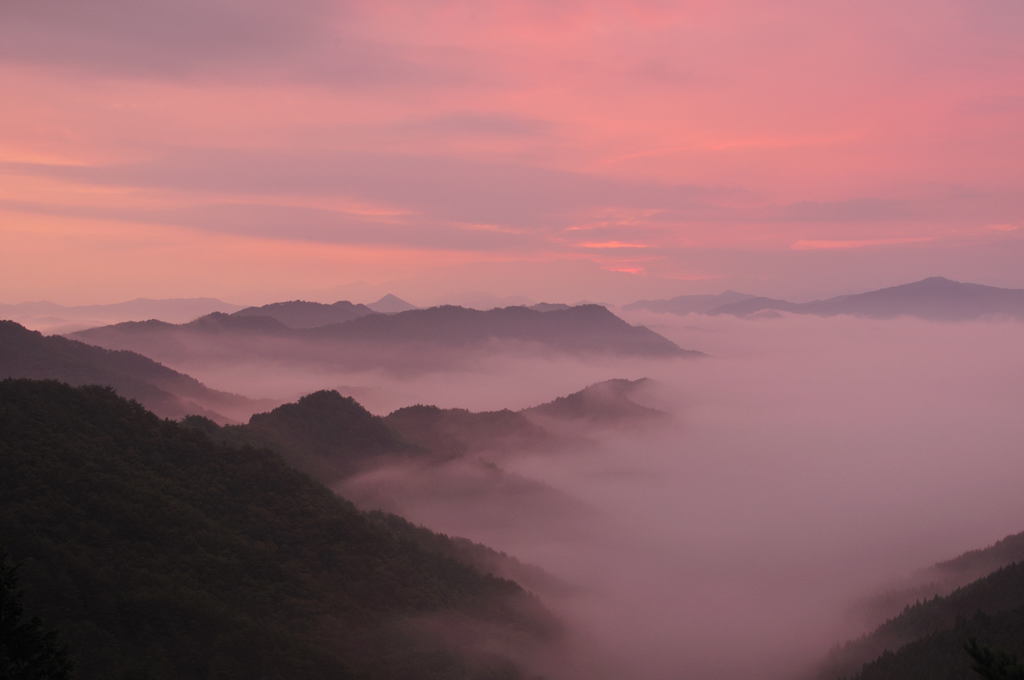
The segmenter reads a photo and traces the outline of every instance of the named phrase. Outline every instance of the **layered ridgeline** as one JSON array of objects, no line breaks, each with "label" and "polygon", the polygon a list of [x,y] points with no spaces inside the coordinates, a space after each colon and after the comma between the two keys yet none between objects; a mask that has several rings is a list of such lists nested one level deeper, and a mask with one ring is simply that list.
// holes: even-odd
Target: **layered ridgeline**
[{"label": "layered ridgeline", "polygon": [[817,675],[819,680],[855,679],[862,680],[954,680],[977,677],[971,670],[973,661],[964,648],[973,639],[984,646],[1024,658],[1024,537],[1023,533],[1009,536],[987,548],[968,552],[954,559],[939,563],[916,575],[914,585],[893,590],[874,603],[890,607],[902,603],[903,610],[870,633],[833,650]]},{"label": "layered ridgeline", "polygon": [[173,323],[182,323],[216,312],[231,314],[272,316],[293,327],[307,327],[340,322],[371,313],[394,313],[417,308],[393,294],[386,294],[378,300],[364,305],[342,301],[331,304],[301,301],[284,302],[256,307],[245,307],[213,298],[136,299],[119,303],[84,305],[64,305],[46,301],[0,304],[0,317],[13,320],[34,329],[49,332],[67,332],[109,324],[136,320],[155,319]]},{"label": "layered ridgeline", "polygon": [[1002,288],[955,281],[940,277],[932,277],[920,281],[857,294],[846,295],[804,303],[797,303],[762,297],[750,298],[715,308],[707,313],[745,316],[783,312],[824,316],[846,315],[876,318],[892,318],[906,316],[939,321],[959,321],[990,317],[1004,317],[1024,319],[1024,290]]},{"label": "layered ridgeline", "polygon": [[156,299],[140,298],[118,303],[72,306],[43,301],[8,304],[0,304],[0,318],[14,320],[31,328],[48,332],[67,332],[100,325],[140,319],[157,318],[173,322],[183,322],[214,312],[234,312],[242,307],[214,298],[190,298]]},{"label": "layered ridgeline", "polygon": [[201,432],[157,417],[103,387],[75,388],[51,381],[0,380],[0,544],[20,566],[26,610],[56,630],[68,646],[78,678],[456,678],[517,678],[530,650],[556,634],[557,627],[536,600],[514,582],[485,573],[479,564],[501,557],[483,548],[427,532],[393,516],[364,513],[287,465],[270,451],[217,444]]},{"label": "layered ridgeline", "polygon": [[1024,562],[1024,533],[1008,536],[989,547],[970,551],[949,560],[937,563],[910,576],[902,583],[892,584],[889,588],[858,603],[852,612],[857,618],[872,625],[896,615],[909,605],[932,598],[937,595],[946,595],[958,588],[1014,562]]},{"label": "layered ridgeline", "polygon": [[[206,359],[230,362],[253,360],[294,362],[326,368],[362,369],[380,367],[413,371],[450,365],[503,352],[549,352],[578,355],[610,355],[657,358],[699,356],[699,352],[685,350],[646,327],[630,325],[600,305],[586,305],[542,311],[525,307],[509,307],[483,311],[454,306],[417,309],[390,314],[371,313],[337,323],[306,327],[322,310],[307,314],[289,302],[284,308],[273,305],[234,314],[212,314],[181,325],[157,321],[131,322],[91,329],[74,334],[75,338],[107,348],[133,350],[173,365]],[[301,328],[287,323],[303,323]]]},{"label": "layered ridgeline", "polygon": [[255,411],[267,408],[270,403],[210,389],[194,378],[174,370],[134,352],[109,350],[58,336],[46,336],[27,329],[12,321],[0,321],[0,378],[54,379],[74,385],[95,384],[113,387],[121,395],[136,400],[161,417],[180,418],[192,414],[201,414],[219,422],[242,421]]},{"label": "layered ridgeline", "polygon": [[[219,427],[204,418],[192,417],[185,422],[222,442],[238,446],[247,444],[271,448],[297,469],[304,471],[364,507],[383,509],[413,517],[432,526],[448,526],[460,534],[485,526],[507,523],[510,518],[543,522],[548,530],[557,522],[569,522],[593,511],[536,477],[510,472],[517,455],[554,455],[570,451],[592,451],[592,438],[606,434],[609,428],[646,427],[669,416],[632,400],[650,385],[648,380],[616,380],[594,385],[579,392],[532,409],[482,412],[418,405],[399,409],[384,417],[374,416],[353,399],[328,390],[314,393],[266,413],[254,415],[247,425]],[[447,523],[452,516],[467,516],[467,509],[477,526]],[[518,578],[521,572],[499,572]]]},{"label": "layered ridgeline", "polygon": [[721,307],[746,300],[755,298],[755,296],[730,290],[717,294],[683,295],[665,299],[658,299],[640,300],[626,305],[622,308],[629,311],[649,311],[659,313],[669,313],[682,315],[708,313]]},{"label": "layered ridgeline", "polygon": [[460,458],[486,456],[490,465],[503,454],[555,449],[584,442],[595,427],[645,424],[668,417],[666,413],[640,404],[634,399],[652,384],[649,379],[615,379],[595,384],[577,392],[540,405],[517,411],[507,410],[483,412],[418,405],[401,408],[383,417],[374,415],[355,400],[330,389],[313,393],[264,413],[254,414],[247,424],[221,427],[202,417],[187,418],[186,423],[223,442],[266,447],[279,452],[291,465],[327,484],[376,467],[411,462],[434,465]]},{"label": "layered ridgeline", "polygon": [[1024,290],[1003,288],[955,281],[941,277],[931,277],[919,281],[856,294],[845,295],[802,303],[729,291],[714,295],[687,295],[657,300],[642,300],[626,305],[624,309],[632,311],[652,311],[657,313],[728,315],[744,317],[755,316],[777,316],[780,312],[821,316],[847,315],[882,319],[906,316],[941,321],[957,321],[991,317],[1024,318]]},{"label": "layered ridgeline", "polygon": [[305,301],[300,300],[248,307],[231,314],[232,317],[269,317],[286,326],[296,329],[312,328],[332,324],[341,323],[364,316],[377,313],[367,305],[341,301],[329,304]]},{"label": "layered ridgeline", "polygon": [[272,318],[291,328],[313,328],[326,325],[341,323],[372,314],[391,314],[413,310],[418,308],[392,294],[387,294],[374,302],[362,304],[342,300],[332,303],[323,303],[300,300],[272,303],[259,306],[252,306],[234,312],[231,316],[260,316]]}]

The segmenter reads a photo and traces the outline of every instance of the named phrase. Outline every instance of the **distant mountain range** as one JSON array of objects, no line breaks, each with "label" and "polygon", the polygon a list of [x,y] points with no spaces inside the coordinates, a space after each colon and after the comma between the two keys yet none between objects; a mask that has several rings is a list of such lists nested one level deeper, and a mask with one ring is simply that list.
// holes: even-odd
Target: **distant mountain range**
[{"label": "distant mountain range", "polygon": [[66,332],[99,325],[134,320],[157,318],[176,323],[183,322],[214,312],[234,312],[242,307],[213,298],[152,299],[139,298],[130,301],[108,304],[69,306],[43,301],[12,304],[0,304],[0,319],[10,319],[32,328],[49,332]]},{"label": "distant mountain range", "polygon": [[341,323],[372,314],[392,314],[417,309],[416,307],[389,293],[372,304],[358,304],[347,301],[339,301],[330,304],[297,300],[250,307],[235,312],[230,316],[267,317],[272,318],[293,329],[305,329]]},{"label": "distant mountain range", "polygon": [[417,308],[391,293],[374,302],[363,304],[341,301],[331,304],[300,301],[274,303],[260,306],[245,307],[208,297],[159,299],[140,298],[118,303],[72,306],[43,301],[8,304],[0,304],[0,319],[11,319],[36,330],[66,333],[97,326],[130,321],[157,320],[172,323],[184,323],[215,312],[248,316],[270,316],[293,328],[307,328],[346,321],[370,313],[396,313]]},{"label": "distant mountain range", "polygon": [[882,318],[908,316],[941,321],[961,321],[993,316],[1024,318],[1024,290],[1002,288],[955,281],[941,277],[932,277],[915,282],[862,293],[835,297],[806,303],[794,303],[766,298],[751,298],[717,308],[709,313],[743,316],[776,311],[823,316],[846,315]]},{"label": "distant mountain range", "polygon": [[701,353],[683,349],[648,328],[630,325],[602,306],[586,305],[540,311],[523,307],[508,307],[484,311],[448,306],[386,314],[367,313],[343,322],[312,327],[291,327],[288,322],[306,325],[315,319],[353,312],[353,308],[295,302],[244,310],[235,314],[215,313],[181,325],[157,321],[127,322],[73,333],[74,338],[111,349],[130,349],[169,363],[211,358],[227,361],[268,358],[329,366],[367,367],[376,366],[411,371],[426,370],[467,360],[472,352],[529,351],[541,350],[573,354],[598,354],[649,357],[695,357]]},{"label": "distant mountain range", "polygon": [[884,319],[907,316],[939,321],[959,321],[990,317],[1004,317],[1024,319],[1024,289],[1009,289],[955,281],[941,277],[931,277],[919,281],[857,294],[845,295],[803,303],[749,295],[728,291],[716,296],[683,296],[666,300],[646,300],[627,305],[625,309],[676,313],[680,314],[697,313],[745,317],[775,315],[781,312],[822,316],[846,315]]},{"label": "distant mountain range", "polygon": [[303,301],[289,301],[245,308],[230,315],[234,317],[264,317],[271,318],[290,328],[297,329],[305,329],[345,322],[359,317],[378,313],[366,305],[356,304],[346,301],[339,301],[331,304]]},{"label": "distant mountain range", "polygon": [[316,337],[347,341],[377,343],[408,343],[446,347],[481,346],[491,341],[528,343],[551,349],[569,352],[603,352],[617,354],[661,356],[674,356],[698,353],[683,350],[662,336],[644,327],[630,325],[605,308],[597,305],[582,305],[548,311],[539,311],[523,307],[510,307],[481,311],[455,306],[444,306],[389,315],[366,316],[347,323],[317,328],[310,334]]},{"label": "distant mountain range", "polygon": [[723,306],[749,299],[756,297],[755,296],[733,291],[726,291],[720,294],[684,295],[666,299],[642,300],[625,305],[623,309],[633,311],[639,310],[682,315],[696,313],[708,313]]},{"label": "distant mountain range", "polygon": [[270,403],[210,389],[197,380],[134,352],[109,350],[59,336],[45,336],[11,321],[0,321],[0,378],[56,379],[73,385],[96,384],[113,387],[123,397],[135,399],[162,417],[180,418],[190,414],[201,414],[220,422],[230,422],[246,418],[254,411],[267,408]]}]

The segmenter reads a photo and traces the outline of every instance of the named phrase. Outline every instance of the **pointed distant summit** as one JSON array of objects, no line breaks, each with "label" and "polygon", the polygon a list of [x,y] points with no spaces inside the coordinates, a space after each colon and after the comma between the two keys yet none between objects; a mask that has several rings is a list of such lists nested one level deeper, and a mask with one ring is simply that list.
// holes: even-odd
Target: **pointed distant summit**
[{"label": "pointed distant summit", "polygon": [[376,312],[387,314],[403,312],[417,309],[417,307],[390,293],[388,293],[375,302],[366,304],[366,307]]},{"label": "pointed distant summit", "polygon": [[941,276],[933,276],[910,283],[904,285],[906,286],[915,286],[919,287],[930,286],[934,287],[941,286],[955,286],[964,285],[960,282]]}]

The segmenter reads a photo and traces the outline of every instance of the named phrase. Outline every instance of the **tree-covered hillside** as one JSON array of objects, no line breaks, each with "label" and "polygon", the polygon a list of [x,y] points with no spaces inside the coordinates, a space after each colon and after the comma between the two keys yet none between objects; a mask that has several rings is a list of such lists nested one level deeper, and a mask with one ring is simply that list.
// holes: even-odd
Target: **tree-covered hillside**
[{"label": "tree-covered hillside", "polygon": [[[403,522],[366,514],[290,467],[269,451],[214,443],[201,431],[161,419],[103,387],[74,388],[50,381],[5,380],[0,383],[0,544],[20,566],[27,608],[57,630],[68,646],[78,678],[417,678],[516,678],[522,674],[514,660],[524,646],[538,644],[558,628],[537,602],[513,582],[489,575],[455,558],[464,548]],[[442,643],[444,632],[458,631],[467,648],[455,649]]]},{"label": "tree-covered hillside", "polygon": [[819,677],[829,679],[850,677],[859,680],[959,680],[973,677],[970,658],[963,649],[972,637],[985,645],[1024,656],[1024,563],[1013,563],[946,595],[913,604],[868,635],[849,643],[833,652]]},{"label": "tree-covered hillside", "polygon": [[202,414],[222,422],[246,417],[254,411],[267,406],[267,402],[254,401],[241,396],[213,390],[190,376],[180,373],[137,353],[105,349],[55,335],[45,336],[11,321],[0,321],[0,378],[54,379],[74,385],[95,384],[113,387],[123,396],[136,400],[163,417],[178,418],[191,414]]}]

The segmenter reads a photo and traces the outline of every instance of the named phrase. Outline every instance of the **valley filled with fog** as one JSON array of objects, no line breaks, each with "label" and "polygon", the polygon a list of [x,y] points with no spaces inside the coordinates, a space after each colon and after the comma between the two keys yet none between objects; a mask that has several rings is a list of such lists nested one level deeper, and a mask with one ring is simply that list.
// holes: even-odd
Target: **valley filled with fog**
[{"label": "valley filled with fog", "polygon": [[[173,364],[213,387],[256,397],[283,400],[317,389],[337,389],[379,414],[417,403],[478,411],[525,408],[609,378],[652,378],[633,398],[672,417],[655,423],[579,422],[579,439],[551,451],[475,454],[484,467],[460,460],[430,475],[399,465],[347,479],[335,489],[360,504],[383,507],[437,531],[476,540],[542,569],[563,585],[543,594],[544,603],[567,622],[569,634],[560,650],[535,662],[556,677],[650,677],[783,678],[804,675],[834,645],[882,622],[858,614],[862,601],[904,583],[919,569],[1021,530],[1024,423],[1018,407],[1024,394],[1024,324],[1008,321],[943,322],[785,316],[765,319],[642,314],[622,314],[707,357],[668,359],[574,358],[547,353],[493,353],[454,370],[407,373],[303,371],[299,366]],[[483,480],[492,461],[508,474],[498,480]]]}]

